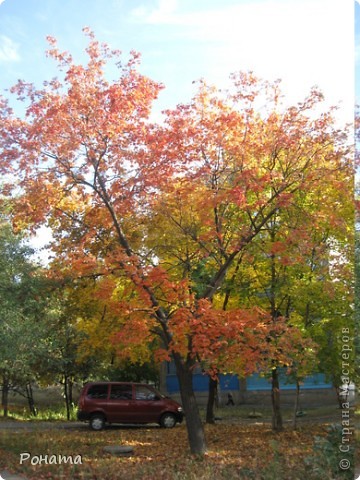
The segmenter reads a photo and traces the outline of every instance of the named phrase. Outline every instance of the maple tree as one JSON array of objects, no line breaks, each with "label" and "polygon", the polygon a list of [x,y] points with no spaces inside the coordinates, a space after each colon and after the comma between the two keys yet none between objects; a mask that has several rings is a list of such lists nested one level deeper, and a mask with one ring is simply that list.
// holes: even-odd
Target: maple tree
[{"label": "maple tree", "polygon": [[197,94],[191,102],[166,112],[164,124],[158,125],[150,122],[151,106],[162,86],[138,72],[138,54],[133,52],[126,64],[119,60],[120,77],[111,83],[105,77],[106,62],[121,58],[120,53],[97,41],[90,29],[84,29],[90,40],[86,50],[89,60],[86,66],[76,64],[71,55],[60,51],[52,37],[48,54],[57,61],[64,78],[45,82],[41,90],[21,80],[11,91],[21,100],[28,102],[25,118],[17,118],[3,98],[0,111],[3,127],[0,138],[1,170],[11,180],[3,185],[3,195],[14,195],[13,222],[16,227],[34,229],[45,223],[53,230],[53,249],[55,256],[50,273],[63,277],[90,277],[104,282],[104,298],[112,299],[111,308],[123,322],[115,340],[130,352],[136,345],[144,345],[155,337],[159,338],[158,359],[173,359],[176,366],[191,452],[201,454],[206,450],[205,436],[192,385],[192,372],[199,359],[206,359],[243,334],[249,325],[260,324],[263,313],[256,309],[250,313],[239,307],[227,311],[217,308],[216,295],[245,250],[264,230],[276,213],[288,209],[298,192],[318,190],[325,179],[342,189],[343,183],[337,173],[347,167],[344,133],[334,129],[330,112],[312,117],[313,111],[323,96],[314,89],[302,103],[286,108],[281,105],[279,83],[260,80],[251,73],[240,73],[233,76],[233,91],[225,94],[201,82]]},{"label": "maple tree", "polygon": [[[353,198],[347,193],[352,190],[351,165],[337,172],[337,180],[334,185],[329,177],[309,191],[302,191],[292,197],[291,205],[273,216],[260,236],[251,244],[222,293],[223,304],[231,308],[240,303],[247,306],[256,305],[269,312],[277,329],[270,336],[282,354],[278,355],[276,349],[267,355],[271,364],[260,366],[263,371],[270,370],[272,379],[272,396],[274,412],[273,424],[276,429],[282,429],[279,395],[279,380],[278,367],[287,366],[292,372],[297,383],[307,369],[307,374],[314,373],[310,369],[315,367],[314,354],[317,350],[320,362],[318,369],[327,373],[336,386],[341,380],[338,367],[342,358],[332,344],[335,338],[340,338],[341,328],[347,324],[351,326],[353,295],[352,283],[353,249]],[[339,179],[348,188],[337,189]]]},{"label": "maple tree", "polygon": [[[316,287],[322,288],[318,303],[329,304],[325,294],[331,294],[334,279],[344,286],[342,305],[351,304],[351,284],[349,273],[351,268],[352,222],[353,206],[348,192],[352,190],[352,167],[348,157],[336,156],[334,148],[343,142],[342,131],[331,137],[328,129],[331,124],[330,112],[313,122],[301,115],[302,111],[316,106],[317,91],[299,109],[291,108],[283,115],[276,110],[276,86],[272,85],[274,106],[266,122],[259,112],[254,125],[243,127],[238,116],[236,124],[242,135],[234,133],[235,141],[231,143],[231,127],[237,112],[230,109],[232,119],[221,122],[221,99],[203,84],[198,99],[198,114],[202,128],[195,128],[200,140],[191,146],[192,159],[203,159],[202,184],[193,186],[191,172],[186,173],[191,180],[186,194],[186,179],[181,178],[181,190],[176,186],[167,203],[168,231],[178,230],[178,234],[162,248],[173,253],[173,267],[175,261],[182,274],[190,276],[196,295],[213,300],[214,290],[218,308],[228,308],[231,289],[236,289],[234,278],[242,265],[262,271],[264,276],[250,305],[262,305],[271,316],[275,324],[281,315],[286,317],[296,308],[307,323],[315,316],[309,304],[314,302],[314,281],[309,284],[311,276],[319,275]],[[231,240],[239,241],[238,231],[232,236],[237,225],[247,226],[249,218],[251,227],[256,227],[250,213],[254,200],[263,195],[272,200],[272,194],[279,192],[279,185],[294,186],[275,203],[278,208],[265,220],[262,209],[264,200],[258,201],[263,222],[261,234],[244,249],[231,249]],[[231,360],[229,344],[224,342],[228,365],[237,363],[234,370],[240,372],[249,359],[248,374],[257,366],[261,349],[258,335],[243,342],[247,353],[241,347],[241,342],[235,343],[235,355]],[[187,132],[197,115],[188,113],[189,106],[182,106],[177,112],[174,139],[188,139],[187,133],[181,133],[179,125]],[[277,368],[272,368],[275,418],[275,429],[282,429],[280,412],[278,375]],[[218,271],[216,265],[224,265],[231,258],[227,277],[220,281],[222,292],[211,288]],[[319,262],[332,263],[331,275],[327,272],[325,289],[322,285],[319,271],[312,275],[311,268],[319,269]],[[306,313],[299,307],[307,282],[310,299],[306,304]],[[346,273],[340,271],[338,259],[341,254],[349,265]],[[239,304],[239,298],[236,294],[229,315],[235,320],[234,310]],[[302,291],[296,294],[296,279],[304,276]],[[208,193],[197,198],[197,192],[206,184]],[[215,335],[205,335],[212,355],[216,354],[209,341]],[[215,131],[217,143],[208,145],[207,141]],[[274,364],[289,364],[283,354]],[[258,297],[259,288],[264,289],[265,302]],[[285,338],[281,333],[274,340],[281,345]],[[247,127],[257,138],[244,140],[248,134]],[[240,95],[247,98],[245,88],[242,82]],[[259,346],[256,354],[251,348],[252,341]],[[241,209],[234,208],[240,194]],[[334,303],[327,311],[334,316]],[[251,82],[251,77],[243,76],[243,82]],[[237,339],[244,337],[244,333],[238,330]],[[310,263],[310,274],[303,274],[307,267]],[[303,182],[297,182],[297,175],[303,176]],[[177,145],[176,152],[184,152],[183,148]],[[183,238],[182,249],[178,245],[179,238]],[[231,151],[235,144],[237,150],[235,156]],[[160,208],[164,215],[164,197]],[[210,124],[213,130],[210,135],[207,130]],[[321,125],[323,138],[317,131]],[[292,330],[297,336],[296,327],[292,324]],[[268,337],[264,329],[261,338]],[[249,162],[244,169],[244,158]],[[198,221],[201,214],[205,220]],[[236,260],[231,257],[236,252]],[[260,250],[262,258],[256,252]]]}]

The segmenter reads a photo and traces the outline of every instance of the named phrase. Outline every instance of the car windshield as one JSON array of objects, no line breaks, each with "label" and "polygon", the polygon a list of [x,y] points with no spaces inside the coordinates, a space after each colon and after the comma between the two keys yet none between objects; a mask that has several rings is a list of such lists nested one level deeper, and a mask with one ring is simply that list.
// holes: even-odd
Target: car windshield
[{"label": "car windshield", "polygon": [[167,397],[154,388],[152,388],[152,389],[159,398],[165,398]]},{"label": "car windshield", "polygon": [[164,397],[162,394],[152,387],[147,385],[137,385],[135,388],[135,396],[136,400],[154,400],[159,399]]}]

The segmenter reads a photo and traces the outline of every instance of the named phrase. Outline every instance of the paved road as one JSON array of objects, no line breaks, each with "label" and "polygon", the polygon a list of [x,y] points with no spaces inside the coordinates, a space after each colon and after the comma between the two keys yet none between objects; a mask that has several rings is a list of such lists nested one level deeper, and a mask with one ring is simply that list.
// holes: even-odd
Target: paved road
[{"label": "paved road", "polygon": [[2,470],[4,471],[0,471],[0,480],[26,480],[26,478],[25,477],[14,474],[12,474],[6,470]]},{"label": "paved road", "polygon": [[41,430],[56,429],[81,429],[88,428],[87,424],[83,422],[79,422],[45,421],[0,421],[0,430],[31,431]]},{"label": "paved road", "polygon": [[[9,421],[0,421],[0,432],[3,430],[22,431],[55,430],[64,429],[71,430],[85,430],[89,429],[88,423],[73,421]],[[306,416],[298,418],[298,424],[299,426],[305,423],[341,423],[341,416],[340,411],[332,414],[316,417],[318,416]],[[249,418],[235,417],[219,418],[217,419],[217,423],[222,424],[248,424],[252,423],[257,424],[271,424],[271,417]],[[144,428],[144,425],[114,425],[109,428]],[[356,427],[360,428],[360,419],[353,416],[352,420]],[[285,420],[282,422],[286,425],[291,424],[293,420]],[[160,428],[156,425],[152,424],[150,425],[146,425],[147,428]]]}]

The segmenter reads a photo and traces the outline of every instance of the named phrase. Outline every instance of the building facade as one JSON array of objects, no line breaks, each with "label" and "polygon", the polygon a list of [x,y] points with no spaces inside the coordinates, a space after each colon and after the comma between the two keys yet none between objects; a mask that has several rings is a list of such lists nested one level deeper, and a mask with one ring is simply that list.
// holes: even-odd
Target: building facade
[{"label": "building facade", "polygon": [[[271,379],[254,373],[246,378],[240,378],[235,374],[220,374],[218,386],[218,402],[220,406],[226,404],[229,392],[232,396],[236,404],[266,404],[271,402]],[[301,384],[300,391],[300,398],[305,405],[311,405],[329,403],[329,404],[336,403],[336,393],[331,383],[327,382],[324,374],[320,373],[316,373],[307,376]],[[196,369],[193,376],[193,385],[195,393],[200,404],[206,403],[208,395],[209,383],[209,377],[199,369]],[[166,389],[168,394],[175,398],[180,398],[179,385],[174,364],[171,362],[166,364]],[[285,371],[280,369],[280,385],[282,402],[292,404],[296,393],[296,384],[290,383]]]}]

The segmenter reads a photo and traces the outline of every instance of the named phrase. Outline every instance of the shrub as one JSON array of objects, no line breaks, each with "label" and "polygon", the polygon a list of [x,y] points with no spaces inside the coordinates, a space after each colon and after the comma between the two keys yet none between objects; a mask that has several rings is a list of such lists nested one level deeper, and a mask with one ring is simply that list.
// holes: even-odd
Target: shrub
[{"label": "shrub", "polygon": [[[342,443],[342,438],[349,438],[349,434],[345,437],[342,426],[337,424],[334,424],[329,427],[327,437],[315,437],[312,455],[305,458],[305,463],[306,471],[310,478],[316,480],[322,480],[325,478],[329,480],[354,480],[354,448],[350,442]],[[342,445],[349,445],[349,452],[343,452],[338,448]],[[349,468],[344,469],[348,463]]]}]

